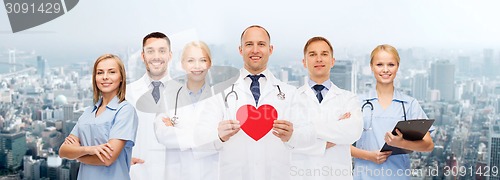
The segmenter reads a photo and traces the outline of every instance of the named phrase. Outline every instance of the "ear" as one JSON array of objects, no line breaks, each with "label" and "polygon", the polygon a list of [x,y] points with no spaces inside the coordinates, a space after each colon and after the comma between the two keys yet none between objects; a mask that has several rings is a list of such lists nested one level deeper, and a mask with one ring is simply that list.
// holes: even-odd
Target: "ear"
[{"label": "ear", "polygon": [[332,57],[331,66],[333,68],[335,63],[335,59],[336,58]]},{"label": "ear", "polygon": [[268,54],[272,55],[273,51],[273,45],[270,45],[269,50],[270,53]]},{"label": "ear", "polygon": [[168,63],[171,61],[172,57],[172,53],[170,50],[168,56],[169,56],[167,60],[167,64]]},{"label": "ear", "polygon": [[303,58],[302,61],[304,68],[307,68],[307,64],[305,58]]},{"label": "ear", "polygon": [[240,56],[241,55],[243,55],[242,48],[241,44],[238,48]]},{"label": "ear", "polygon": [[144,51],[141,52],[141,57],[143,61],[143,63],[147,64],[146,63]]}]

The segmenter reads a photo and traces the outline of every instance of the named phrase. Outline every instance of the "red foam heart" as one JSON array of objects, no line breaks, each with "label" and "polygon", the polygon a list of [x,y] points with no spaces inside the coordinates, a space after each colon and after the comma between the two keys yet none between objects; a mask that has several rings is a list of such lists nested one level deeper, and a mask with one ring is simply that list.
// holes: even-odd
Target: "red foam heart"
[{"label": "red foam heart", "polygon": [[276,109],[272,106],[268,104],[264,104],[257,109],[252,105],[246,104],[248,105],[241,106],[238,110],[236,115],[236,119],[240,122],[241,128],[246,134],[256,141],[260,140],[264,136],[270,131],[273,127],[274,120],[276,120],[278,116]]}]

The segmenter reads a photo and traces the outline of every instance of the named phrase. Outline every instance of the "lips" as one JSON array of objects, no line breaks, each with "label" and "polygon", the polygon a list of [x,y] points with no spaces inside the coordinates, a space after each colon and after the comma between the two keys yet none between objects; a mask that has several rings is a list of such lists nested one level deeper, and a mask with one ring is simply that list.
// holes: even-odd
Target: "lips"
[{"label": "lips", "polygon": [[102,83],[100,84],[104,87],[107,87],[111,85],[113,83]]},{"label": "lips", "polygon": [[197,75],[201,75],[204,71],[191,71],[191,74]]},{"label": "lips", "polygon": [[160,66],[165,62],[161,61],[151,61],[150,64],[154,66]]},{"label": "lips", "polygon": [[325,67],[325,65],[315,65],[314,68],[320,68]]},{"label": "lips", "polygon": [[250,59],[253,60],[259,60],[262,58],[259,56],[250,56]]},{"label": "lips", "polygon": [[389,74],[381,74],[380,76],[385,79],[389,78],[393,75]]}]

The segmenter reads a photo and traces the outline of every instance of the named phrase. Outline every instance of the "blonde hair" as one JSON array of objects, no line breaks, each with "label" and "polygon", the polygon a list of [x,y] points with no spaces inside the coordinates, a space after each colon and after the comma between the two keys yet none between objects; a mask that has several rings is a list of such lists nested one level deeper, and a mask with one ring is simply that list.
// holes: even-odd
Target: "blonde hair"
[{"label": "blonde hair", "polygon": [[370,65],[372,65],[375,55],[381,51],[384,51],[388,53],[393,55],[397,62],[398,67],[400,63],[400,57],[396,48],[390,45],[386,44],[381,44],[383,45],[379,45],[373,49],[372,53],[371,51],[371,56]]},{"label": "blonde hair", "polygon": [[126,75],[124,65],[123,63],[118,56],[111,54],[105,54],[99,57],[98,57],[94,64],[92,75],[93,95],[93,102],[96,103],[99,99],[101,95],[101,91],[98,89],[96,81],[97,66],[101,61],[109,59],[113,59],[117,63],[119,70],[121,78],[121,80],[117,94],[118,100],[119,98],[119,102],[121,102],[125,100],[126,86]]},{"label": "blonde hair", "polygon": [[212,59],[210,50],[208,46],[205,42],[201,41],[193,41],[188,43],[184,46],[183,51],[181,57],[181,61],[185,60],[187,55],[187,50],[190,48],[198,48],[202,50],[208,57],[207,57],[210,64],[211,66],[212,62]]}]

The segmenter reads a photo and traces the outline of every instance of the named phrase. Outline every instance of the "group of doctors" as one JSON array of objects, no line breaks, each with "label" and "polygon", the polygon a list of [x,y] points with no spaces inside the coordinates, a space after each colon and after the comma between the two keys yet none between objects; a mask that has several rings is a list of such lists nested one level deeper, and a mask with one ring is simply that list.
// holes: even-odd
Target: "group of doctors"
[{"label": "group of doctors", "polygon": [[[200,41],[188,43],[183,49],[181,63],[186,73],[185,83],[174,81],[168,74],[168,64],[172,58],[169,38],[162,33],[156,32],[144,36],[142,58],[147,70],[143,77],[127,86],[126,100],[135,107],[139,119],[134,147],[131,156],[130,179],[231,179],[252,180],[275,179],[279,180],[294,179],[409,179],[405,174],[373,174],[371,170],[391,169],[395,172],[399,169],[410,169],[408,154],[398,155],[378,151],[384,143],[397,147],[418,151],[432,151],[433,143],[429,133],[420,141],[405,141],[400,133],[394,135],[390,133],[397,122],[404,119],[427,118],[417,100],[394,90],[394,81],[399,65],[399,56],[395,48],[389,45],[381,45],[373,50],[370,65],[377,83],[376,88],[360,98],[354,93],[339,88],[330,79],[330,70],[335,64],[333,45],[324,37],[313,37],[305,43],[302,62],[309,74],[307,82],[298,89],[277,79],[266,66],[273,51],[269,33],[264,27],[254,25],[247,28],[241,33],[239,51],[245,65],[236,77],[218,87],[221,91],[214,91],[214,85],[207,80],[207,74],[212,65],[211,55],[207,45]],[[363,109],[360,102],[370,102],[370,107]]]}]

